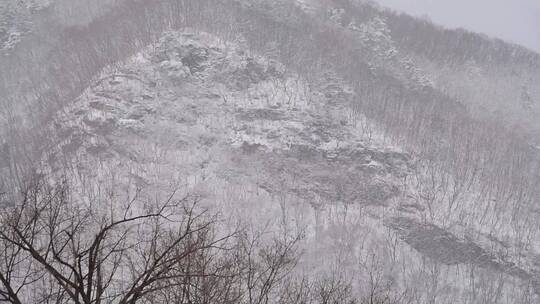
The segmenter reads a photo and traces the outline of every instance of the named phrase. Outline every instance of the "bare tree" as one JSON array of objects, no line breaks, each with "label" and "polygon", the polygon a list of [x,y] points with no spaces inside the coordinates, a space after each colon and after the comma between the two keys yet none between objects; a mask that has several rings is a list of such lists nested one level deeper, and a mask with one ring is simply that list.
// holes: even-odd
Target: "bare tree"
[{"label": "bare tree", "polygon": [[253,232],[234,230],[219,228],[219,218],[200,207],[198,197],[172,194],[163,202],[155,203],[144,200],[138,190],[125,204],[111,201],[89,203],[77,198],[66,182],[49,183],[44,177],[37,177],[21,191],[20,200],[0,216],[0,246],[0,301],[17,304],[28,303],[117,303],[124,304],[147,303],[236,303],[265,304],[273,302],[286,286],[285,282],[294,270],[300,258],[299,245],[302,238],[302,233],[280,232],[276,235],[265,230]]},{"label": "bare tree", "polygon": [[267,304],[279,287],[280,283],[293,271],[297,264],[299,259],[299,243],[303,234],[297,234],[290,236],[284,233],[281,237],[276,237],[267,242],[264,241],[264,230],[250,235],[245,232],[240,244],[240,251],[243,258],[243,279],[247,296],[246,303],[251,304]]},{"label": "bare tree", "polygon": [[[220,247],[232,234],[215,237],[211,232],[216,219],[197,207],[198,199],[188,196],[177,199],[173,193],[165,202],[156,204],[139,201],[137,196],[128,202],[123,210],[98,211],[104,206],[94,206],[77,201],[71,196],[66,182],[51,186],[40,178],[22,191],[22,201],[1,217],[0,243],[2,251],[1,285],[0,294],[3,300],[12,303],[24,303],[20,297],[30,297],[38,288],[46,285],[42,280],[50,277],[54,283],[53,289],[59,289],[57,303],[139,303],[146,296],[178,284],[178,280],[187,277],[212,276],[212,273],[193,272],[184,264],[200,252]],[[46,299],[33,299],[34,303]]]}]

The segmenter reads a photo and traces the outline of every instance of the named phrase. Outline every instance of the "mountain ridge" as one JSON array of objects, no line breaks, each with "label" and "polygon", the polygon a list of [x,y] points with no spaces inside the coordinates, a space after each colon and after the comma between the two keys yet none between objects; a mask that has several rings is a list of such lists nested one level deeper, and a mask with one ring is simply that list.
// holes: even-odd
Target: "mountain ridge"
[{"label": "mountain ridge", "polygon": [[[107,195],[121,197],[133,187],[146,189],[148,198],[178,187],[201,196],[206,204],[254,223],[264,223],[272,216],[277,226],[307,228],[303,270],[323,271],[338,262],[358,285],[367,288],[365,275],[376,269],[392,292],[409,292],[412,300],[434,303],[453,301],[507,302],[518,298],[523,303],[533,303],[538,297],[540,249],[535,241],[539,229],[536,203],[540,195],[540,154],[533,149],[538,104],[535,67],[524,64],[538,57],[505,44],[499,49],[478,35],[445,30],[353,1],[335,0],[313,2],[265,1],[140,1],[135,5],[119,4],[121,8],[82,26],[68,27],[55,45],[36,58],[46,58],[45,64],[14,72],[24,76],[24,81],[3,75],[2,90],[6,92],[6,102],[22,101],[2,114],[7,139],[3,140],[1,167],[6,184],[11,185],[36,167],[47,173],[68,176],[85,200],[107,201]],[[18,107],[27,108],[31,116],[12,110]],[[481,59],[482,52],[495,53]],[[4,63],[15,68],[18,63]]]}]

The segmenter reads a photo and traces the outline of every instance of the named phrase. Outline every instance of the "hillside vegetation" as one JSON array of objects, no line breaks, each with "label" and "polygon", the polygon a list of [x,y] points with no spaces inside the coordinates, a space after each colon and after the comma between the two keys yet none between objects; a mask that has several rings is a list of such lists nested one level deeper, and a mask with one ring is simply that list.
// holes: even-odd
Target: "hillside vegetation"
[{"label": "hillside vegetation", "polygon": [[[2,192],[7,215],[0,217],[5,233],[0,233],[0,246],[14,258],[0,265],[0,273],[12,273],[11,279],[0,276],[0,296],[14,304],[41,301],[46,290],[56,290],[48,301],[91,303],[266,303],[537,303],[540,293],[539,201],[540,195],[540,55],[518,46],[461,30],[450,30],[378,7],[370,2],[347,0],[282,1],[202,0],[103,1],[108,8],[82,23],[43,19],[61,29],[47,45],[29,36],[1,63],[0,84],[3,106],[0,113]],[[111,235],[98,233],[117,220],[121,222]],[[89,237],[105,244],[101,247],[85,240]],[[143,231],[155,234],[145,239]],[[43,241],[44,248],[31,245]]]}]

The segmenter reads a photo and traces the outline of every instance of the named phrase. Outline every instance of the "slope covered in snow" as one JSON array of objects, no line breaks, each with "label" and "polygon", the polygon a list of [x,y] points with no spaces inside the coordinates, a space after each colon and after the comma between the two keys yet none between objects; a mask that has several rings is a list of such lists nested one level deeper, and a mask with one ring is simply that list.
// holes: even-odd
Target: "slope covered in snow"
[{"label": "slope covered in snow", "polygon": [[[471,33],[444,30],[432,24],[381,9],[365,1],[342,0],[256,1],[203,0],[109,1],[93,2],[97,18],[89,17],[78,2],[69,0],[52,9],[53,13],[72,12],[59,22],[63,35],[48,32],[46,45],[40,39],[21,46],[16,56],[7,56],[2,68],[11,72],[0,75],[4,107],[0,110],[1,181],[12,186],[38,161],[45,172],[67,175],[81,196],[90,201],[106,201],[112,197],[122,198],[135,187],[151,198],[179,188],[202,197],[205,202],[228,216],[277,229],[305,230],[304,252],[299,271],[316,274],[331,269],[352,280],[358,294],[367,294],[375,286],[406,303],[537,303],[540,292],[540,255],[538,213],[540,156],[533,142],[538,121],[538,55],[523,49]],[[119,5],[115,10],[99,10],[112,2]]]},{"label": "slope covered in snow", "polygon": [[21,1],[9,0],[5,0],[0,3],[0,50],[6,50],[12,48],[20,39],[20,37],[30,30],[31,24],[32,14],[49,6],[52,4],[52,0],[25,0]]},{"label": "slope covered in snow", "polygon": [[369,61],[392,72],[404,82],[414,83],[435,88],[465,106],[478,117],[490,119],[494,117],[509,127],[520,128],[520,131],[532,137],[535,142],[538,138],[540,111],[540,55],[523,47],[463,30],[449,30],[425,20],[418,19],[386,9],[368,1],[320,0],[312,3],[323,3],[329,12],[330,18],[340,26],[359,33],[359,38],[366,46],[365,51],[371,54]]},{"label": "slope covered in snow", "polygon": [[501,302],[537,291],[534,264],[526,269],[499,253],[509,244],[498,245],[497,240],[462,231],[468,227],[445,227],[418,195],[424,194],[413,181],[416,164],[414,157],[389,144],[382,135],[367,127],[368,121],[352,109],[353,92],[343,80],[329,71],[314,83],[310,83],[278,62],[244,51],[242,44],[227,42],[208,34],[184,31],[167,33],[158,43],[129,59],[118,68],[106,68],[97,80],[77,99],[56,116],[51,126],[57,137],[42,160],[51,171],[67,173],[86,192],[81,195],[94,199],[114,184],[117,197],[134,184],[150,196],[159,191],[166,192],[176,188],[199,195],[209,204],[226,214],[258,225],[269,222],[276,229],[282,225],[307,232],[300,271],[312,273],[337,267],[363,291],[373,287],[369,274],[379,274],[379,287],[406,298],[447,303],[459,295],[465,301],[473,295],[488,300],[494,287],[502,289],[495,297]]}]

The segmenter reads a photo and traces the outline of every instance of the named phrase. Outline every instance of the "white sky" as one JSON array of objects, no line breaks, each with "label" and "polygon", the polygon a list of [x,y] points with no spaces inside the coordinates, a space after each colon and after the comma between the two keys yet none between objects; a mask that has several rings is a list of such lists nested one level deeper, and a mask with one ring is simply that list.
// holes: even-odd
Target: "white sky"
[{"label": "white sky", "polygon": [[417,16],[427,16],[435,23],[452,28],[461,27],[523,45],[540,53],[540,0],[374,0],[382,5]]}]

